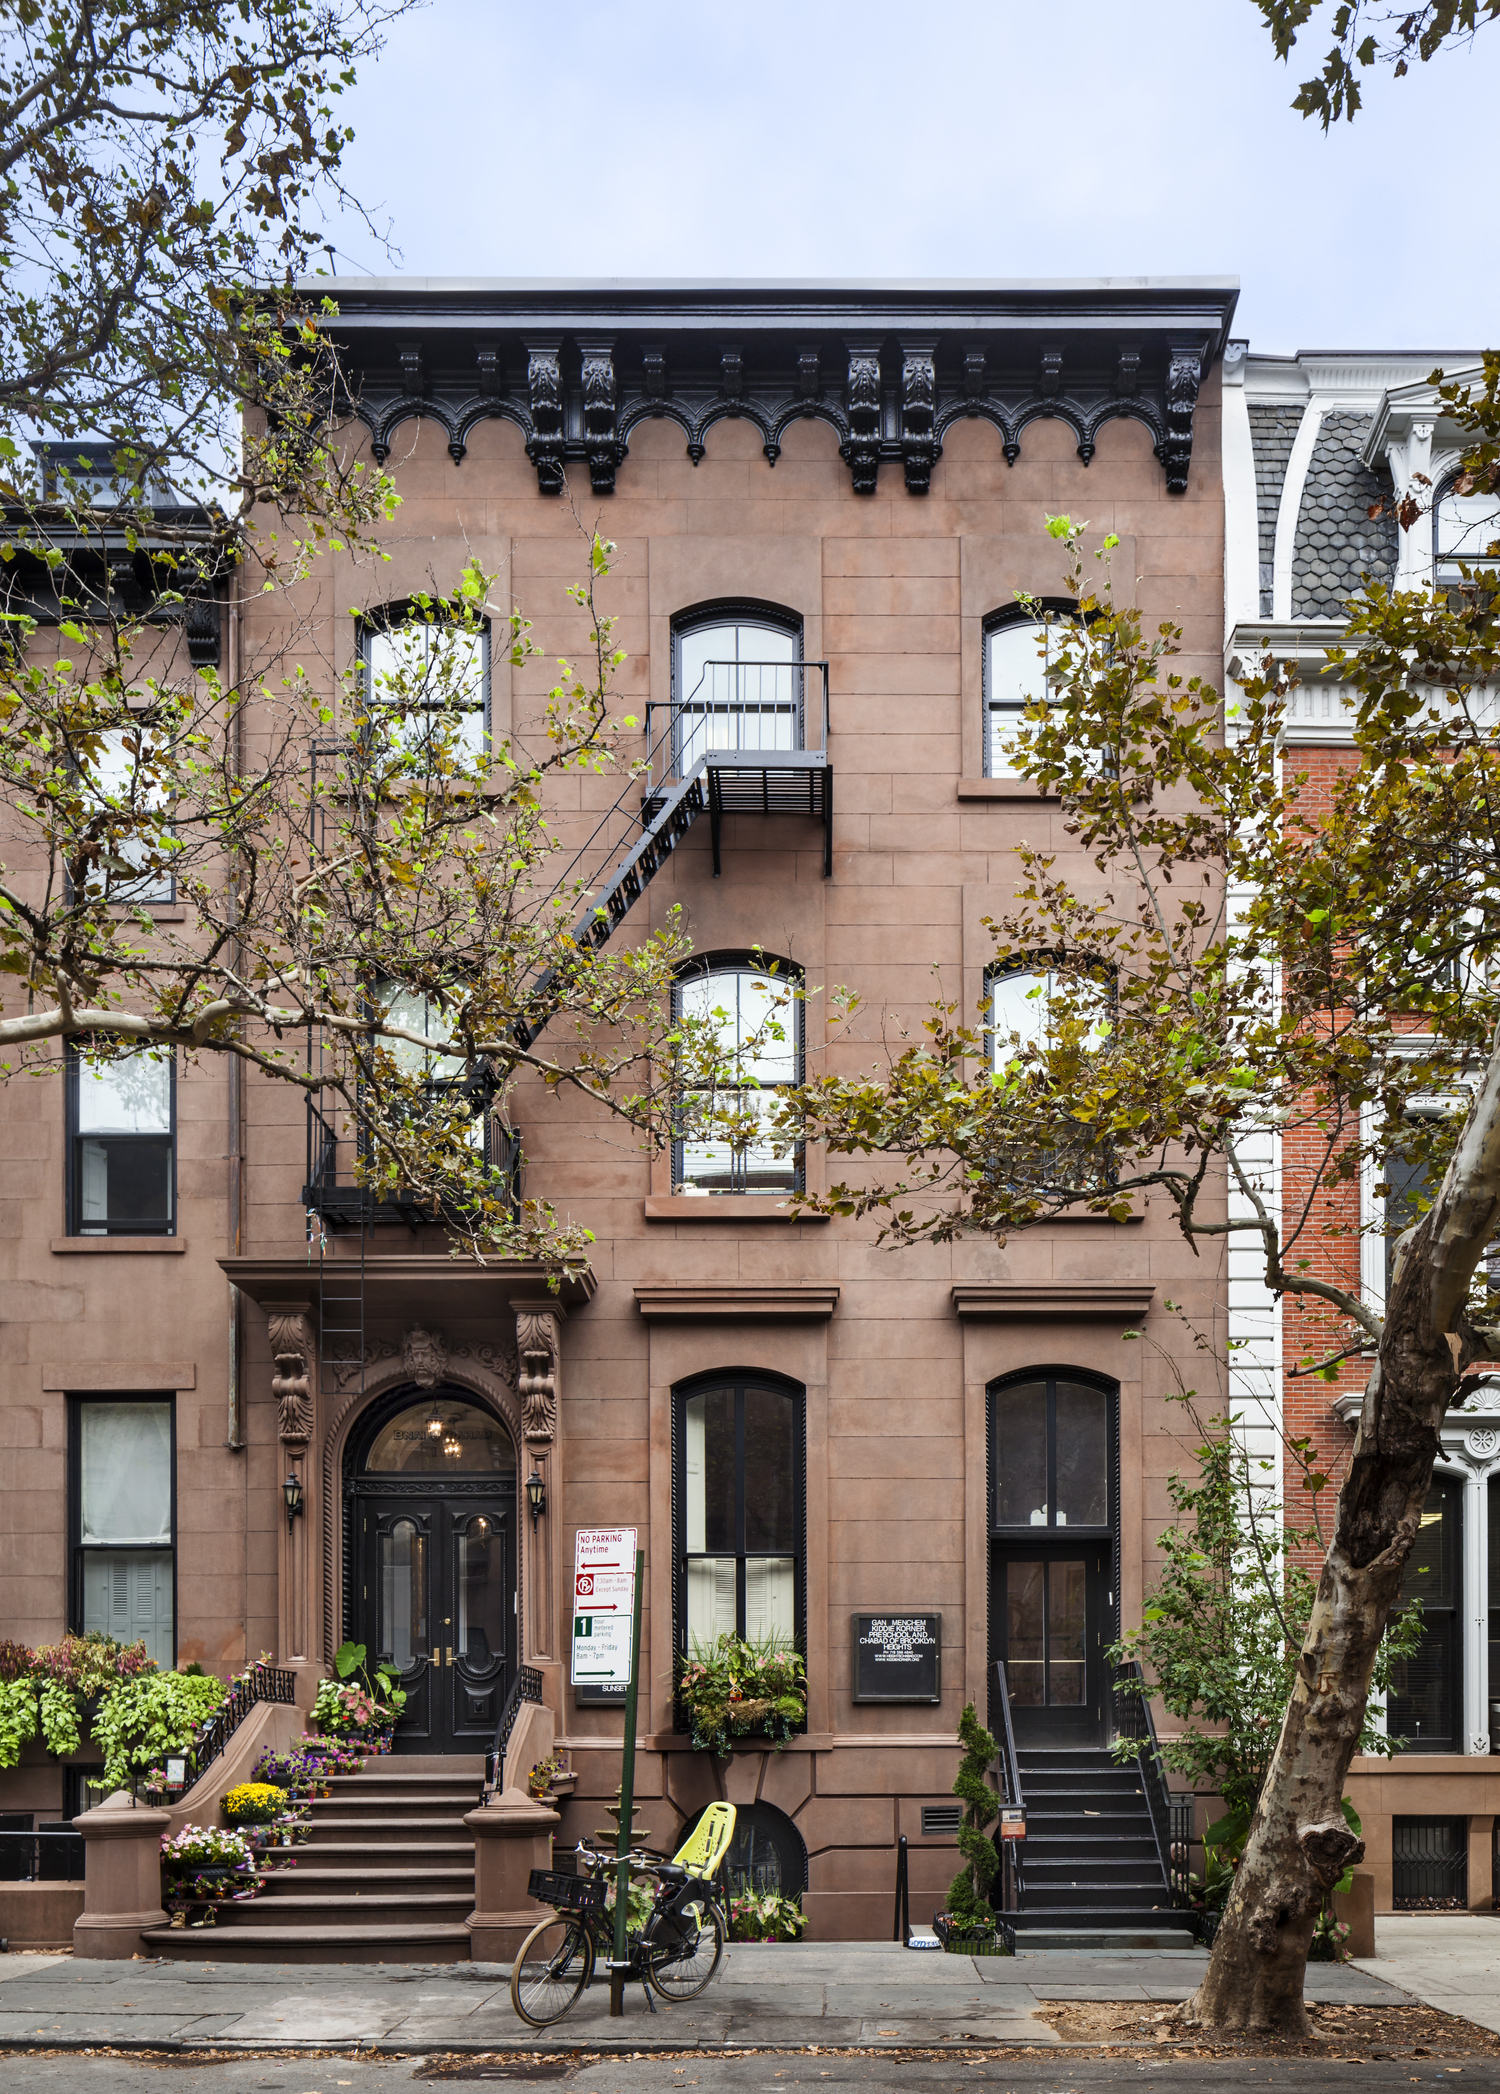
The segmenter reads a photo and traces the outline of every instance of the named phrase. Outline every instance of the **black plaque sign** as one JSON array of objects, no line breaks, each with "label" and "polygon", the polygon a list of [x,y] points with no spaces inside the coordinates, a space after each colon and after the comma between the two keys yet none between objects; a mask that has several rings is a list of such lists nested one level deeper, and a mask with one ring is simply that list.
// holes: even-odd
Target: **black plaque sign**
[{"label": "black plaque sign", "polygon": [[941,1614],[881,1614],[856,1614],[852,1617],[854,1702],[915,1702],[935,1704],[941,1699]]}]

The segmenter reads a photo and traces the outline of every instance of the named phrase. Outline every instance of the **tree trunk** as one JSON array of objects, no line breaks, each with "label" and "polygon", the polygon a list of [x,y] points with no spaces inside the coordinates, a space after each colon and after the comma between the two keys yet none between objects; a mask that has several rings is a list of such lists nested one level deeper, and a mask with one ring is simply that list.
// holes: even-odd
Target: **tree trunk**
[{"label": "tree trunk", "polygon": [[1374,1370],[1366,1386],[1360,1421],[1286,1716],[1203,1981],[1183,2011],[1188,2022],[1298,2036],[1308,2033],[1303,1996],[1305,1966],[1316,1919],[1333,1884],[1364,1851],[1341,1814],[1344,1782],[1360,1736],[1374,1661],[1421,1519],[1445,1413],[1471,1360],[1495,1356],[1495,1337],[1470,1326],[1463,1311],[1478,1258],[1500,1227],[1500,1048],[1496,1046],[1433,1207],[1402,1245]]}]

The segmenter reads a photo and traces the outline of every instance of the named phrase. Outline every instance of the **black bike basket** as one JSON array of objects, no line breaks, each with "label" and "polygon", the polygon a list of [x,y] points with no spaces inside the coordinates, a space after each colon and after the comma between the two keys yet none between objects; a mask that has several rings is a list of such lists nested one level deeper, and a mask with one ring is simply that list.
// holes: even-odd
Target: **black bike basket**
[{"label": "black bike basket", "polygon": [[537,1902],[550,1905],[559,1910],[590,1911],[601,1909],[604,1903],[605,1887],[602,1878],[542,1870],[531,1870],[528,1883],[528,1895]]}]

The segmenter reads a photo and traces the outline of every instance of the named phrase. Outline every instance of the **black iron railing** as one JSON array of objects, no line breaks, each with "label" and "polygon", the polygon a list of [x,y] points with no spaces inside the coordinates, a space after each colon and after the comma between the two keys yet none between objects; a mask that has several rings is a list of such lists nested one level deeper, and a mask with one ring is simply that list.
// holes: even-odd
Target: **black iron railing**
[{"label": "black iron railing", "polygon": [[185,1758],[185,1787],[191,1787],[223,1752],[232,1736],[255,1706],[261,1703],[296,1705],[296,1675],[289,1670],[258,1663],[232,1684],[227,1698],[200,1731],[195,1743],[182,1755],[166,1755],[166,1759]]},{"label": "black iron railing", "polygon": [[493,1794],[501,1786],[505,1753],[523,1702],[541,1705],[543,1698],[542,1675],[538,1670],[523,1665],[518,1668],[501,1711],[492,1745],[486,1756],[485,1795]]},{"label": "black iron railing", "polygon": [[[379,1220],[410,1224],[434,1218],[429,1204],[405,1197],[398,1191],[377,1197],[371,1188],[358,1182],[360,1160],[364,1152],[363,1137],[351,1119],[341,1130],[310,1097],[307,1106],[307,1150],[303,1206],[335,1225],[363,1226]],[[503,1182],[512,1215],[520,1211],[521,1141],[518,1133],[490,1120],[485,1129],[488,1158],[499,1182]],[[454,1079],[451,1084],[433,1084],[432,1091],[476,1089],[465,1079]]]},{"label": "black iron railing", "polygon": [[1460,1816],[1420,1817],[1397,1816],[1392,1822],[1393,1908],[1410,1911],[1464,1910],[1467,1906],[1468,1821]]},{"label": "black iron railing", "polygon": [[[1012,1721],[1006,1668],[1002,1660],[995,1663],[995,1699],[1000,1715],[997,1738],[1003,1800],[1007,1806],[1024,1808],[1025,1801],[1021,1783]],[[1000,1856],[1001,1913],[1018,1913],[1024,1908],[1024,1869],[1020,1842],[1002,1837],[998,1841]],[[1006,1932],[1014,1949],[1014,1930],[1002,1922],[1002,1931]]]},{"label": "black iron railing", "polygon": [[32,1813],[0,1813],[0,1882],[82,1881],[85,1873],[85,1842],[68,1822],[49,1822],[34,1826]]},{"label": "black iron railing", "polygon": [[1179,1898],[1173,1858],[1174,1835],[1173,1806],[1154,1726],[1149,1696],[1138,1662],[1129,1661],[1118,1669],[1112,1692],[1115,1736],[1131,1739],[1140,1746],[1135,1761],[1140,1774],[1164,1879],[1171,1885],[1174,1905],[1190,1903],[1185,1869],[1181,1871],[1182,1894]]}]

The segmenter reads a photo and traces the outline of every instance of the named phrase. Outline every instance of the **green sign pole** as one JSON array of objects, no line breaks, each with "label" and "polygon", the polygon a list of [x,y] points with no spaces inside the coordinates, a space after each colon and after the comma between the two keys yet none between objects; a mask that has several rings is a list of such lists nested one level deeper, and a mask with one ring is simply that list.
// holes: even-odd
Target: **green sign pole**
[{"label": "green sign pole", "polygon": [[613,1959],[611,1965],[609,2017],[623,2018],[624,1985],[627,1962],[627,1934],[631,1830],[634,1815],[633,1790],[642,1617],[644,1552],[638,1549],[635,1563],[631,1663],[626,1695],[617,1853]]}]

